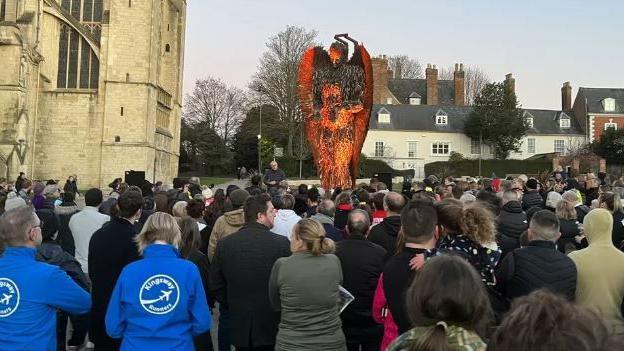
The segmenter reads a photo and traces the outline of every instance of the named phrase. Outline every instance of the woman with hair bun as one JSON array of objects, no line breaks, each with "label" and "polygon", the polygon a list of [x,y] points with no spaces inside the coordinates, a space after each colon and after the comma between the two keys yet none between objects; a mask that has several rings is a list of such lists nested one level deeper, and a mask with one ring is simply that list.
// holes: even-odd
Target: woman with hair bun
[{"label": "woman with hair bun", "polygon": [[275,350],[346,350],[345,340],[339,315],[339,288],[342,281],[342,274],[340,261],[333,253],[335,249],[334,241],[325,237],[325,231],[322,224],[313,219],[302,219],[294,226],[291,238],[291,246],[292,256],[278,259],[274,264],[269,282],[269,297],[274,310],[281,310],[281,319],[277,336]]}]

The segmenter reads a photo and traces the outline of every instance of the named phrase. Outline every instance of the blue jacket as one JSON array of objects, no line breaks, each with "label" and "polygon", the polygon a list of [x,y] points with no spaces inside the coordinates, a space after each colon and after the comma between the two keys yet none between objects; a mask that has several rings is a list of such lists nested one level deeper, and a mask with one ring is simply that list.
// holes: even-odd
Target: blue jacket
[{"label": "blue jacket", "polygon": [[147,246],[143,253],[143,259],[127,265],[121,273],[109,302],[105,320],[107,334],[113,338],[123,338],[120,350],[194,350],[193,337],[210,329],[211,317],[200,275],[196,265],[180,257],[178,252],[173,246],[155,244]]},{"label": "blue jacket", "polygon": [[2,350],[56,350],[56,310],[60,309],[71,314],[86,314],[92,305],[89,294],[79,286],[63,271],[59,267],[35,261],[36,249],[24,247],[8,247],[0,259],[0,344]]}]

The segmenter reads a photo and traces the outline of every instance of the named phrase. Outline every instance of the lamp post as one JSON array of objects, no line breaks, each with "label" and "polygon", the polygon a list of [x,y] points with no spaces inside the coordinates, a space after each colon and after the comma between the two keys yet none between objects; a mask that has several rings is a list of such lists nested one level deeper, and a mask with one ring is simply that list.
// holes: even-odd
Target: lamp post
[{"label": "lamp post", "polygon": [[259,134],[257,135],[258,141],[258,174],[261,174],[261,164],[262,166],[261,159],[261,134]]},{"label": "lamp post", "polygon": [[261,147],[262,127],[262,101],[260,101],[259,114],[259,134],[257,135],[258,141],[258,174],[261,174],[261,169],[262,165],[261,160]]}]

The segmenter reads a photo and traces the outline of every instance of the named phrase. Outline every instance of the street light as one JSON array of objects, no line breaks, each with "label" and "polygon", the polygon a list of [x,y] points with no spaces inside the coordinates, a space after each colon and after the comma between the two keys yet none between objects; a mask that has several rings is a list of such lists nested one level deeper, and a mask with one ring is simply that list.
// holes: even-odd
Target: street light
[{"label": "street light", "polygon": [[257,135],[258,141],[258,174],[262,173],[261,172],[261,134],[259,134]]}]

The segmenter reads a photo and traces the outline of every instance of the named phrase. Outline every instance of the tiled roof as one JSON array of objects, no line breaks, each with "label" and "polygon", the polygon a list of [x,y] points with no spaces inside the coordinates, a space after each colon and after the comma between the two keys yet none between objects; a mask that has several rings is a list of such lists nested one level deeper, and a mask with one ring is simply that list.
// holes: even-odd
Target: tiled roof
[{"label": "tiled roof", "polygon": [[[370,122],[370,129],[381,130],[404,130],[446,132],[463,133],[465,122],[473,109],[467,106],[441,105],[432,106],[428,105],[385,105],[373,105]],[[583,135],[578,123],[571,112],[566,112],[551,110],[525,109],[533,118],[533,128],[528,129],[527,134],[531,135],[562,134],[570,134]],[[434,117],[439,110],[445,112],[447,116],[447,125],[436,125]],[[378,123],[377,115],[381,109],[390,114],[390,123]],[[570,117],[570,128],[559,128],[559,119],[566,116]]]},{"label": "tiled roof", "polygon": [[[580,87],[577,95],[587,99],[587,109],[589,113],[611,113],[624,114],[624,89],[620,88],[588,88]],[[615,99],[615,111],[605,111],[602,102],[605,98],[611,98]]]},{"label": "tiled roof", "polygon": [[[399,101],[403,104],[408,104],[410,95],[414,93],[418,94],[423,99],[423,103],[426,103],[427,96],[426,79],[389,79],[388,84],[388,88]],[[454,105],[454,80],[438,80],[438,103],[441,105]]]}]

